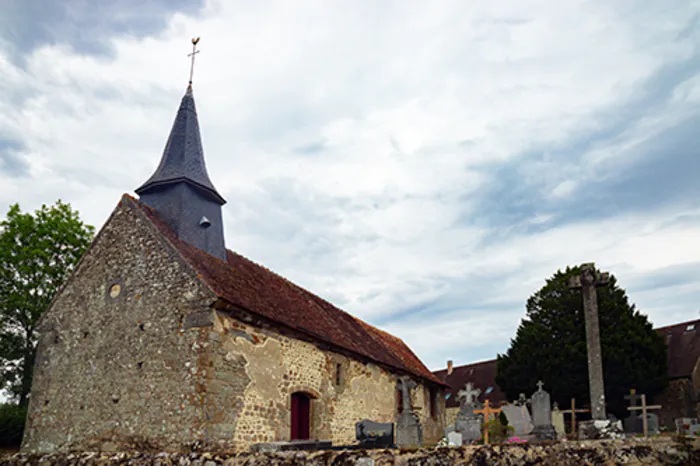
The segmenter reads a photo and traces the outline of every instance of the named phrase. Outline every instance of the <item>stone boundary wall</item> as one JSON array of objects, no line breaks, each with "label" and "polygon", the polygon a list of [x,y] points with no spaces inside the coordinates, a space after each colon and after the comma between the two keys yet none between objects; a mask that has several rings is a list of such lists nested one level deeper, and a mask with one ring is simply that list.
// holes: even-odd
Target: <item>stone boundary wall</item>
[{"label": "stone boundary wall", "polygon": [[292,466],[308,465],[317,466],[413,466],[472,465],[476,466],[499,465],[513,466],[528,465],[576,466],[581,465],[700,465],[700,439],[681,442],[668,438],[646,440],[636,439],[609,441],[577,441],[543,444],[490,445],[457,448],[373,450],[317,451],[306,452],[301,451],[266,453],[213,454],[204,452],[182,453],[155,452],[98,453],[17,454],[0,459],[0,465],[16,466],[25,465],[103,465],[107,464],[201,466],[227,465],[234,466],[261,466],[265,465]]}]

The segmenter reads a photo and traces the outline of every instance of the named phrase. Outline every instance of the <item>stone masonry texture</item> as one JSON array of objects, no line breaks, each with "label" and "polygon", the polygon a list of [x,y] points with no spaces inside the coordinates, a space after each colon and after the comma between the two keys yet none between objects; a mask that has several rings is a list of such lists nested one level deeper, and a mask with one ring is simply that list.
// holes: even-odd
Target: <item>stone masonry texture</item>
[{"label": "stone masonry texture", "polygon": [[261,466],[265,465],[290,466],[439,466],[458,465],[489,466],[519,466],[532,465],[555,466],[604,465],[677,465],[690,466],[700,464],[700,452],[697,445],[676,443],[670,439],[657,439],[651,440],[631,439],[626,441],[597,441],[539,444],[491,445],[471,447],[405,450],[369,450],[257,453],[239,453],[215,454],[206,452],[172,453],[149,451],[122,453],[67,453],[40,455],[19,454],[0,459],[0,464],[11,466],[38,465],[104,465],[108,464],[202,466],[228,465],[235,466]]},{"label": "stone masonry texture", "polygon": [[[189,451],[194,448],[207,448],[213,451],[244,451],[253,443],[290,440],[291,393],[303,392],[311,397],[311,437],[343,445],[355,442],[355,423],[366,418],[380,422],[394,422],[397,416],[396,379],[399,375],[386,367],[343,354],[262,321],[240,309],[225,305],[142,213],[127,200],[122,200],[40,323],[41,334],[23,448],[27,452],[82,451],[124,451],[147,448],[162,451]],[[418,387],[412,392],[412,402],[423,425],[425,444],[436,444],[444,432],[444,394],[441,389],[431,397],[430,388],[417,380]],[[430,410],[431,398],[437,401],[436,409]]]}]

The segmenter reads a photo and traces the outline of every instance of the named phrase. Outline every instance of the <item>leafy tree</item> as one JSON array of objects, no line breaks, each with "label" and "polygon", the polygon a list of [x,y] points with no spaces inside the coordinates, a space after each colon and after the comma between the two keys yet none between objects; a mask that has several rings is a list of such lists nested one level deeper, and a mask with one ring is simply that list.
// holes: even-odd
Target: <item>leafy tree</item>
[{"label": "leafy tree", "polygon": [[[526,309],[527,313],[505,355],[498,355],[496,383],[510,399],[516,399],[519,393],[531,394],[540,378],[554,399],[561,406],[568,406],[572,397],[581,402],[589,402],[587,350],[581,290],[570,290],[568,284],[569,278],[580,273],[579,266],[558,271],[546,282],[545,286],[528,299]],[[611,275],[609,284],[597,289],[604,379],[608,410],[618,417],[627,416],[625,395],[632,388],[651,397],[663,390],[667,382],[667,361],[665,340],[653,328],[647,318],[629,304],[625,291],[618,286],[615,277]]]},{"label": "leafy tree", "polygon": [[11,206],[5,220],[0,221],[0,389],[6,390],[22,406],[26,406],[30,389],[37,339],[35,325],[90,243],[94,234],[94,227],[82,223],[77,212],[71,209],[70,205],[59,201],[53,207],[44,205],[33,214],[21,212],[18,204]]}]

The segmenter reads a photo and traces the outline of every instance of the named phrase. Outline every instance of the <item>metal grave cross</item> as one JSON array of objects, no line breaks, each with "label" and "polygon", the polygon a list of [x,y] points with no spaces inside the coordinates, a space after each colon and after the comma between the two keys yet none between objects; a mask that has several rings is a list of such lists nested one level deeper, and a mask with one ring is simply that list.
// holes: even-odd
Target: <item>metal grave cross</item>
[{"label": "metal grave cross", "polygon": [[193,47],[192,52],[187,56],[191,58],[191,64],[189,80],[189,85],[192,86],[193,78],[193,74],[195,59],[195,55],[199,53],[200,51],[196,49],[197,44],[200,40],[200,37],[196,37],[198,38],[193,38],[191,42],[192,42]]},{"label": "metal grave cross", "polygon": [[576,413],[581,413],[590,412],[590,409],[576,409],[575,398],[571,398],[571,410],[562,410],[561,413],[564,414],[571,414],[571,433],[574,437],[576,434]]},{"label": "metal grave cross", "polygon": [[640,410],[642,411],[643,432],[644,438],[648,437],[648,427],[647,410],[654,409],[660,409],[663,407],[660,405],[646,405],[646,395],[642,393],[641,398],[641,406],[631,406],[626,409],[631,411]]},{"label": "metal grave cross", "polygon": [[490,408],[489,399],[485,399],[484,408],[480,410],[473,410],[474,414],[484,414],[484,423],[483,428],[484,444],[488,444],[488,429],[487,424],[490,418],[491,414],[501,413],[501,409]]}]

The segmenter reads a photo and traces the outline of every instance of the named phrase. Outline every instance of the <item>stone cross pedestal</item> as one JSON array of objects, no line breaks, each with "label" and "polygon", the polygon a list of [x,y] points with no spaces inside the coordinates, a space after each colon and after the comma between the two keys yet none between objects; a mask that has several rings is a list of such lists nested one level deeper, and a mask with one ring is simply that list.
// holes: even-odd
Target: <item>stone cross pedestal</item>
[{"label": "stone cross pedestal", "polygon": [[589,379],[590,399],[592,416],[593,420],[607,420],[603,374],[603,368],[598,313],[598,307],[596,287],[606,285],[609,281],[608,273],[597,274],[594,263],[582,264],[580,275],[571,278],[569,283],[570,289],[582,289],[583,309],[585,321],[587,345]]},{"label": "stone cross pedestal", "polygon": [[461,434],[465,443],[469,443],[481,437],[481,427],[482,423],[480,417],[473,412],[480,407],[476,399],[482,391],[476,387],[469,381],[464,390],[459,390],[458,395],[460,404],[460,408],[455,420],[455,430]]},{"label": "stone cross pedestal", "polygon": [[413,447],[422,445],[422,426],[418,417],[414,412],[411,400],[410,391],[418,385],[409,377],[403,376],[398,378],[397,383],[397,388],[401,393],[403,404],[403,410],[399,415],[397,420],[396,439],[397,446],[404,447]]}]

